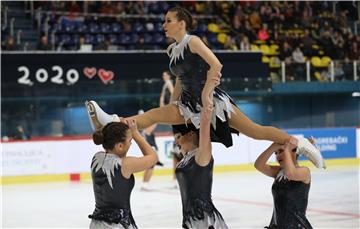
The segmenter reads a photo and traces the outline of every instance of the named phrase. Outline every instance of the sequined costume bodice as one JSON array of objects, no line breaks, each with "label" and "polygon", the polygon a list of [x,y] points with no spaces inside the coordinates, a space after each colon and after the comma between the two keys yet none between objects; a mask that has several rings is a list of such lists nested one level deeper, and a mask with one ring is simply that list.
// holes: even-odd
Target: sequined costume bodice
[{"label": "sequined costume bodice", "polygon": [[133,174],[128,180],[122,176],[121,169],[121,165],[122,159],[116,155],[103,152],[98,152],[93,156],[91,167],[91,172],[93,184],[93,188],[95,197],[95,209],[93,214],[89,216],[91,218],[104,221],[108,223],[121,223],[126,229],[128,225],[135,225],[130,206],[130,196],[135,183]]},{"label": "sequined costume bodice", "polygon": [[273,197],[274,205],[273,215],[270,223],[269,228],[305,228],[307,229],[312,227],[305,216],[308,202],[308,196],[310,187],[310,183],[306,184],[300,181],[293,181],[286,179],[275,179],[275,180],[272,186],[272,193]]},{"label": "sequined costume bodice", "polygon": [[176,168],[176,175],[179,185],[182,200],[183,220],[182,228],[227,228],[227,227],[220,213],[215,207],[212,202],[211,196],[214,160],[212,157],[209,164],[203,167],[197,164],[195,160],[195,154],[196,150],[188,153],[179,163]]},{"label": "sequined costume bodice", "polygon": [[212,179],[213,175],[213,157],[208,165],[203,167],[198,165],[195,160],[195,156],[190,156],[191,158],[187,155],[178,165],[176,169],[176,176],[179,183],[182,199],[184,210],[186,211],[187,202],[193,198],[201,198],[212,201],[211,200]]},{"label": "sequined costume bodice", "polygon": [[191,35],[186,34],[180,43],[174,43],[169,46],[167,50],[170,60],[169,68],[173,75],[177,76],[181,81],[182,90],[188,92],[192,96],[199,98],[206,81],[207,77],[207,72],[211,67],[197,54],[192,53],[188,44],[190,40]]},{"label": "sequined costume bodice", "polygon": [[[194,126],[198,129],[200,128],[200,114],[202,105],[201,94],[207,79],[207,73],[210,67],[203,58],[199,55],[191,52],[189,45],[189,41],[194,36],[186,34],[180,43],[173,43],[168,47],[167,52],[170,58],[170,63],[169,65],[171,72],[179,78],[181,82],[181,91],[180,96],[176,102],[180,110],[180,113],[184,118],[185,123],[191,121]],[[236,105],[229,95],[218,87],[215,87],[213,95],[214,95],[214,108],[211,131],[211,142],[220,142],[227,147],[233,146],[231,133],[239,133],[237,130],[230,128],[228,121],[229,121],[231,114],[235,112],[233,108]]]}]

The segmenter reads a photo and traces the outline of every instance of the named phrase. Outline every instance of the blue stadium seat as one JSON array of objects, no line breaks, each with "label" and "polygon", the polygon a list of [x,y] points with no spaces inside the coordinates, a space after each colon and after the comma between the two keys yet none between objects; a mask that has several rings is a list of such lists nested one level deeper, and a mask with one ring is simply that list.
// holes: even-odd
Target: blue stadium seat
[{"label": "blue stadium seat", "polygon": [[75,28],[76,30],[75,23],[68,23],[66,24],[64,30],[65,28],[65,32],[69,33],[73,33],[76,32]]},{"label": "blue stadium seat", "polygon": [[99,31],[99,25],[95,23],[90,23],[89,28],[90,33],[98,33]]},{"label": "blue stadium seat", "polygon": [[217,39],[217,35],[214,33],[209,33],[207,36],[208,41],[212,44],[214,44],[218,42]]},{"label": "blue stadium seat", "polygon": [[118,36],[115,34],[109,34],[108,37],[108,41],[109,39],[111,43],[116,45],[119,44]]},{"label": "blue stadium seat", "polygon": [[93,44],[94,42],[94,36],[89,34],[86,34],[84,37],[86,45],[87,44]]},{"label": "blue stadium seat", "polygon": [[203,34],[204,33],[207,31],[207,25],[203,23],[200,23],[197,27],[196,32]]},{"label": "blue stadium seat", "polygon": [[100,26],[100,31],[103,33],[110,33],[111,32],[111,28],[109,24],[105,23],[101,23]]},{"label": "blue stadium seat", "polygon": [[114,33],[120,33],[122,30],[121,25],[118,23],[112,23],[111,26],[111,31]]},{"label": "blue stadium seat", "polygon": [[105,36],[102,34],[97,34],[95,37],[95,39],[96,43],[100,43],[104,41],[105,41]]},{"label": "blue stadium seat", "polygon": [[67,34],[64,34],[60,35],[59,39],[59,43],[68,44],[71,42],[71,36]]},{"label": "blue stadium seat", "polygon": [[134,44],[138,42],[139,40],[139,35],[135,33],[132,33],[130,36],[130,40],[131,44]]},{"label": "blue stadium seat", "polygon": [[141,22],[136,22],[133,26],[133,32],[140,33],[144,32],[145,31],[144,24],[140,23]]},{"label": "blue stadium seat", "polygon": [[159,7],[158,3],[150,3],[149,6],[149,11],[148,13],[158,14],[160,13],[164,13],[160,11],[163,10]]},{"label": "blue stadium seat", "polygon": [[157,44],[165,44],[166,42],[164,35],[163,35],[159,33],[155,33],[153,37],[154,43]]},{"label": "blue stadium seat", "polygon": [[144,43],[146,44],[150,44],[154,43],[153,37],[150,35],[152,34],[146,33],[144,35]]},{"label": "blue stadium seat", "polygon": [[77,26],[77,32],[80,33],[87,33],[89,32],[88,27],[85,23],[78,23]]},{"label": "blue stadium seat", "polygon": [[155,22],[154,31],[157,32],[163,32],[163,23],[161,22],[157,22],[156,24]]},{"label": "blue stadium seat", "polygon": [[126,34],[122,33],[124,34],[120,34],[119,36],[119,40],[120,44],[125,45],[131,44],[130,43],[130,36]]}]

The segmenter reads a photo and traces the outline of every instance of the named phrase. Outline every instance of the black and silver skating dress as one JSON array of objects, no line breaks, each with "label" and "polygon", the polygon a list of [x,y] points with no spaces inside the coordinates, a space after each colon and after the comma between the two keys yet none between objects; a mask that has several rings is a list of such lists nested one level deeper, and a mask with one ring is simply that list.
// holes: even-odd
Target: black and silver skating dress
[{"label": "black and silver skating dress", "polygon": [[[207,78],[207,72],[211,67],[197,54],[192,53],[188,44],[192,36],[187,34],[186,34],[180,43],[173,43],[168,47],[167,52],[170,58],[170,62],[169,67],[172,73],[181,79],[181,87],[182,89],[180,99],[175,103],[179,106],[180,112],[183,116],[186,122],[191,121],[198,130],[200,127],[200,113],[202,104],[201,101],[201,94]],[[235,104],[229,95],[216,86],[214,93],[214,110],[211,131],[211,140],[214,142],[220,142],[227,147],[232,146],[232,141],[231,132],[238,133],[238,131],[230,128],[228,122],[231,115],[235,115],[231,104]]]},{"label": "black and silver skating dress", "polygon": [[293,181],[289,180],[284,176],[282,171],[280,171],[272,186],[272,191],[274,206],[273,215],[269,227],[265,228],[290,229],[308,229],[313,228],[309,222],[306,217],[306,212],[308,201],[308,196],[310,187],[310,183],[306,184],[300,181]]},{"label": "black and silver skating dress", "polygon": [[130,195],[135,183],[133,174],[129,179],[127,179],[121,175],[121,167],[122,159],[116,155],[103,152],[97,152],[92,159],[91,169],[96,206],[93,214],[88,217],[93,219],[89,228],[114,228],[135,229],[137,228],[131,212],[130,203]]},{"label": "black and silver skating dress", "polygon": [[177,180],[179,184],[182,200],[183,218],[182,227],[187,229],[189,228],[214,229],[212,228],[221,229],[228,228],[222,216],[212,203],[211,195],[212,185],[213,167],[214,161],[212,157],[208,165],[203,167],[198,165],[195,160],[195,154],[198,149],[187,153],[177,166],[176,173]]}]

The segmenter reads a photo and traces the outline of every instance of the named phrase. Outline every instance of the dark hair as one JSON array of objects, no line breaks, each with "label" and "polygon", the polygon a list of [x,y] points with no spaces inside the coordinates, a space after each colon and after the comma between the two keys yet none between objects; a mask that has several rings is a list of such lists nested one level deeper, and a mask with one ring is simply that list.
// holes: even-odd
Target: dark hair
[{"label": "dark hair", "polygon": [[114,148],[115,144],[126,141],[127,132],[129,129],[128,125],[124,123],[120,122],[112,122],[110,123],[109,123],[101,129],[97,130],[93,135],[93,140],[96,145],[98,145],[102,144],[103,148],[106,150],[110,150]]},{"label": "dark hair", "polygon": [[170,71],[168,70],[164,70],[163,73],[165,73],[169,75],[171,78],[172,76],[172,75]]},{"label": "dark hair", "polygon": [[184,8],[183,8],[179,6],[176,6],[168,10],[168,12],[176,12],[176,16],[178,21],[182,21],[181,20],[185,21],[186,25],[186,30],[189,31],[194,30],[196,26],[196,22],[194,21],[190,12]]},{"label": "dark hair", "polygon": [[186,124],[172,125],[173,134],[181,133],[179,134],[184,135],[192,131],[194,132],[198,132],[197,128],[191,123]]}]

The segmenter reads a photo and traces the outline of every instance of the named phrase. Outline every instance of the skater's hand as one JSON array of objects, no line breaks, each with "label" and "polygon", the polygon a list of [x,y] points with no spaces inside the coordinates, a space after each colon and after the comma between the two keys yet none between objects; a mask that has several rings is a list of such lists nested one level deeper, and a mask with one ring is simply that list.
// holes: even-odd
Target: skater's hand
[{"label": "skater's hand", "polygon": [[208,74],[207,80],[206,84],[209,84],[210,88],[214,88],[218,86],[219,85],[220,85],[221,76],[222,76],[221,72],[217,72],[214,74],[213,75],[209,69]]},{"label": "skater's hand", "polygon": [[134,118],[128,118],[124,119],[124,122],[128,125],[130,130],[132,134],[136,133],[138,131],[136,121]]},{"label": "skater's hand", "polygon": [[283,149],[284,151],[285,145],[284,144],[274,143],[276,142],[272,143],[271,147],[273,152],[277,152],[279,149]]}]

